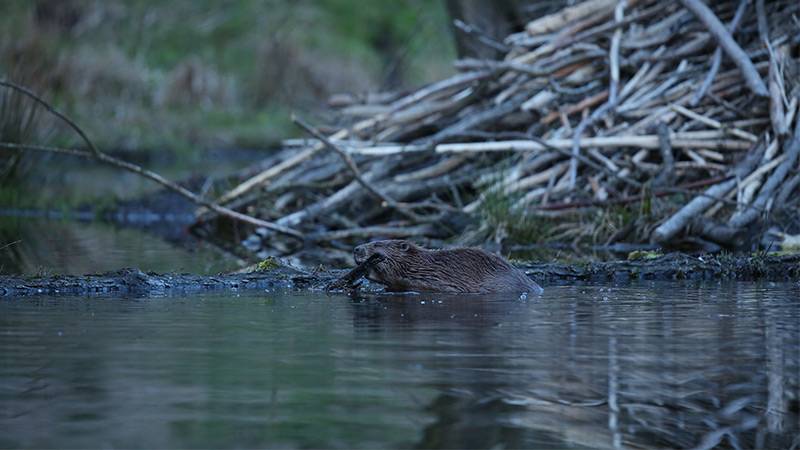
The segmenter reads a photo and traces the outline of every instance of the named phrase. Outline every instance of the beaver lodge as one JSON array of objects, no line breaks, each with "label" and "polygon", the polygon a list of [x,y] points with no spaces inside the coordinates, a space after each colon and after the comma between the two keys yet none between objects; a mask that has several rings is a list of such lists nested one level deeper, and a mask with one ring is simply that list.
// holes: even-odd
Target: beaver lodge
[{"label": "beaver lodge", "polygon": [[[435,248],[444,244],[473,245],[489,241],[513,245],[549,241],[602,244],[651,242],[670,247],[688,245],[692,248],[751,248],[765,236],[776,243],[798,233],[800,124],[798,120],[800,5],[797,1],[717,1],[683,0],[679,2],[588,0],[539,18],[495,46],[506,50],[499,60],[460,59],[454,62],[457,74],[413,91],[339,95],[329,101],[336,112],[325,125],[294,118],[306,137],[286,140],[282,149],[232,179],[217,184],[203,199],[194,229],[205,236],[226,236],[228,246],[243,244],[252,256],[287,255],[339,256],[349,262],[353,245],[375,238],[410,238]],[[230,228],[232,222],[247,225],[245,230]]]}]

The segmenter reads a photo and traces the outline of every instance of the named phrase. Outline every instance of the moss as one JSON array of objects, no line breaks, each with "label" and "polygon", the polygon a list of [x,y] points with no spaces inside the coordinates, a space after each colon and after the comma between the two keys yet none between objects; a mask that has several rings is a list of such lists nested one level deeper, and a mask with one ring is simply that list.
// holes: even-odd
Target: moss
[{"label": "moss", "polygon": [[645,251],[637,250],[629,253],[627,257],[629,261],[653,260],[663,256],[663,253],[656,251]]},{"label": "moss", "polygon": [[280,262],[276,258],[272,257],[268,257],[255,265],[255,271],[260,272],[267,272],[272,271],[281,267]]}]

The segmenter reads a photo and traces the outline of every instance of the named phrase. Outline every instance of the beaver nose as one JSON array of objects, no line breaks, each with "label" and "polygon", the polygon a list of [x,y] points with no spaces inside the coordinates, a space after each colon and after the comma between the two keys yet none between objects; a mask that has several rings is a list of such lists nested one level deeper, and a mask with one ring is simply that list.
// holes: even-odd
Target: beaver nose
[{"label": "beaver nose", "polygon": [[367,253],[366,249],[362,246],[357,246],[354,250],[354,258],[356,263],[359,264],[365,260],[366,258]]}]

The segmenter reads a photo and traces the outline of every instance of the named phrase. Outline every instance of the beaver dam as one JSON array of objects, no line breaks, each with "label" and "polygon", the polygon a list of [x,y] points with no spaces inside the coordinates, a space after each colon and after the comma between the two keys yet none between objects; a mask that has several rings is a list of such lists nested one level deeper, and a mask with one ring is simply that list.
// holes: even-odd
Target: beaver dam
[{"label": "beaver dam", "polygon": [[[578,244],[653,243],[663,247],[702,251],[780,249],[781,243],[798,241],[800,127],[797,13],[800,7],[796,1],[718,1],[710,9],[698,0],[676,2],[589,0],[529,22],[524,30],[494,44],[506,50],[501,60],[456,60],[456,75],[412,91],[335,96],[330,103],[336,110],[326,125],[313,125],[301,118],[293,119],[307,137],[286,140],[282,149],[237,175],[205,184],[202,196],[149,171],[101,152],[72,120],[56,113],[86,144],[84,151],[8,142],[0,144],[9,151],[53,151],[89,157],[150,178],[200,205],[192,230],[247,259],[292,255],[304,263],[352,264],[349,253],[356,244],[378,238],[410,238],[432,248],[494,244],[509,246],[553,241]],[[44,100],[22,87],[3,81],[2,86],[53,110]]]},{"label": "beaver dam", "polygon": [[[556,241],[599,244],[655,242],[661,246],[708,250],[771,247],[798,233],[798,158],[800,147],[798,46],[800,39],[795,19],[800,6],[794,1],[719,1],[709,9],[696,0],[677,2],[590,0],[529,23],[524,32],[511,35],[501,44],[508,50],[501,60],[457,60],[458,74],[411,92],[340,96],[330,100],[338,111],[332,125],[314,127],[301,118],[294,119],[308,138],[287,140],[283,149],[237,177],[217,185],[216,203],[267,221],[243,241],[248,251],[260,255],[306,255],[308,260],[338,254],[342,264],[353,245],[374,238],[412,238],[435,248],[448,244],[477,245],[490,241],[507,244]],[[203,209],[195,228],[199,233],[218,235],[231,219]]]}]

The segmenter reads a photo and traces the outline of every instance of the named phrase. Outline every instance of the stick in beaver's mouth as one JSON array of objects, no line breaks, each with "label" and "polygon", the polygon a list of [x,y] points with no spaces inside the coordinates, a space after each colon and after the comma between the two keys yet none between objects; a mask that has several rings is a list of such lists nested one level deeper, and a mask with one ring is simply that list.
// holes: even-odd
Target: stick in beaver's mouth
[{"label": "stick in beaver's mouth", "polygon": [[362,277],[366,276],[372,266],[380,262],[384,257],[378,254],[372,254],[369,258],[341,277],[328,284],[325,289],[327,291],[342,289],[343,290],[356,290],[361,283],[357,283]]}]

